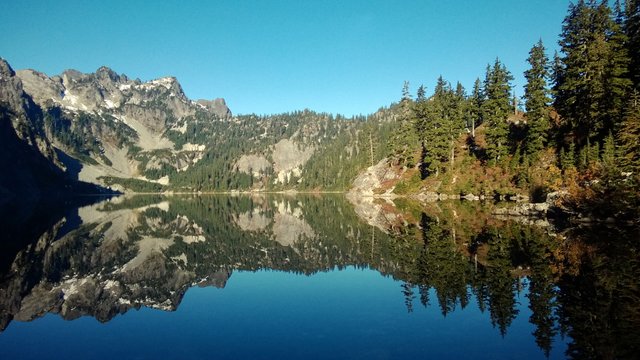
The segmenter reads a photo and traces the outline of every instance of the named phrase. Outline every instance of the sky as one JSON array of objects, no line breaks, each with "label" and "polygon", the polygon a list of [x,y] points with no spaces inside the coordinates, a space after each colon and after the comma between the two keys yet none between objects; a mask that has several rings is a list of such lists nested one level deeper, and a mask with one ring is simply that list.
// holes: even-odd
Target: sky
[{"label": "sky", "polygon": [[152,1],[134,0],[86,1],[12,0],[4,2],[0,15],[0,55],[15,69],[31,68],[53,76],[69,68],[91,73],[103,65],[127,76],[145,81],[165,76],[176,76],[188,97],[195,99],[224,98],[234,114],[270,114],[305,109],[346,115],[369,114],[400,99],[403,82],[408,80],[413,94],[421,83],[431,92],[439,75],[454,84],[459,80],[469,92],[476,78],[483,78],[486,66],[498,57],[513,74],[516,94],[521,97],[528,53],[532,45],[542,38],[550,56],[558,48],[557,41],[570,0],[469,0],[447,1],[425,0],[268,0]]}]

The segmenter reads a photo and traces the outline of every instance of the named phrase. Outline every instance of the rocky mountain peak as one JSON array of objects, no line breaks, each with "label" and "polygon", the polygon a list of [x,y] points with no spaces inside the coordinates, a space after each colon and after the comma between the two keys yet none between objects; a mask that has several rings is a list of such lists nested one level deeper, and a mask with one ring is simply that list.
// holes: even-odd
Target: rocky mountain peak
[{"label": "rocky mountain peak", "polygon": [[24,70],[18,70],[16,74],[21,80],[25,91],[30,94],[34,101],[42,105],[51,100],[52,101],[57,103],[61,101],[64,95],[64,87],[62,83],[62,79],[60,77],[50,78],[47,75],[31,69]]},{"label": "rocky mountain peak", "polygon": [[224,99],[222,98],[216,98],[212,100],[199,99],[197,102],[200,105],[204,107],[208,110],[212,112],[217,116],[221,118],[231,117],[233,112],[228,108]]},{"label": "rocky mountain peak", "polygon": [[97,79],[99,80],[108,81],[116,83],[121,82],[125,82],[129,79],[124,75],[120,75],[110,68],[106,66],[101,66],[103,67],[98,68],[95,74]]},{"label": "rocky mountain peak", "polygon": [[0,102],[2,102],[4,107],[8,108],[15,114],[19,114],[23,112],[23,108],[26,106],[27,102],[24,98],[23,87],[21,80],[15,76],[17,75],[5,59],[0,58]]},{"label": "rocky mountain peak", "polygon": [[14,71],[6,60],[2,58],[0,58],[0,76],[2,76],[2,78],[7,77],[11,77],[15,75]]},{"label": "rocky mountain peak", "polygon": [[64,84],[75,82],[83,78],[84,74],[74,69],[68,69],[64,71],[63,70],[62,77],[61,75]]},{"label": "rocky mountain peak", "polygon": [[175,95],[178,95],[186,97],[180,84],[176,78],[172,76],[164,77],[149,81],[143,84],[143,85],[147,84],[148,87],[159,88],[163,87],[168,90]]}]

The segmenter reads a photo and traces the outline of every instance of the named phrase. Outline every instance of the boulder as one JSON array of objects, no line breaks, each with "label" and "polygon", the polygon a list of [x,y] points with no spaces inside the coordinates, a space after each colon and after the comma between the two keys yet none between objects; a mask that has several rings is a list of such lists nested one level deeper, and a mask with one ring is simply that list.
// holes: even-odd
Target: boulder
[{"label": "boulder", "polygon": [[497,215],[501,215],[521,217],[546,217],[547,212],[549,208],[549,205],[545,203],[522,203],[515,206],[510,207],[498,208],[493,211],[493,214]]}]

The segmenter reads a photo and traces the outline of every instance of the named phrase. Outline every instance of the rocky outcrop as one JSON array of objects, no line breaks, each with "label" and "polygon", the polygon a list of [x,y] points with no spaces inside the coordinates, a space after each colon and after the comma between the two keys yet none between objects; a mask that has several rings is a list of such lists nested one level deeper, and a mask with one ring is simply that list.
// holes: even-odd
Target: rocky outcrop
[{"label": "rocky outcrop", "polygon": [[347,194],[347,198],[352,205],[357,216],[368,224],[380,230],[385,233],[389,233],[397,224],[402,222],[402,215],[396,210],[393,202],[389,198],[381,199],[370,196],[362,196],[356,193],[351,192]]},{"label": "rocky outcrop", "polygon": [[237,161],[235,165],[237,171],[251,175],[257,178],[262,174],[268,169],[272,167],[272,164],[265,157],[261,155],[250,154],[248,155],[242,155]]},{"label": "rocky outcrop", "polygon": [[42,126],[42,111],[23,90],[23,84],[8,63],[0,58],[0,166],[3,170],[0,176],[0,192],[7,196],[19,193],[23,196],[37,196],[46,189],[60,191],[64,184],[68,184],[63,172],[64,166],[58,157],[46,135]]},{"label": "rocky outcrop", "polygon": [[29,95],[24,92],[23,83],[10,66],[5,60],[0,59],[0,114],[3,122],[10,122],[13,129],[20,140],[25,142],[49,161],[59,168],[63,167],[61,163],[57,158],[52,146],[46,137],[41,126],[41,112],[39,107],[34,103]]},{"label": "rocky outcrop", "polygon": [[56,77],[50,78],[45,74],[29,69],[25,70],[19,70],[15,73],[22,81],[25,91],[31,95],[35,102],[36,102],[42,106],[52,105],[56,103],[61,103],[65,92],[65,88],[60,77]]},{"label": "rocky outcrop", "polygon": [[216,115],[220,118],[227,118],[232,116],[232,112],[227,106],[225,100],[222,98],[215,98],[217,99],[209,100],[200,99],[196,102]]},{"label": "rocky outcrop", "polygon": [[293,178],[300,177],[302,171],[302,167],[310,158],[313,154],[315,149],[311,146],[305,146],[288,139],[282,139],[274,146],[272,154],[273,162],[273,167],[276,177],[274,183],[288,184]]},{"label": "rocky outcrop", "polygon": [[397,173],[388,163],[386,158],[381,160],[376,164],[368,168],[353,181],[353,185],[349,192],[350,196],[380,196],[393,197],[393,187],[382,191],[380,190],[383,184],[383,183],[399,179],[401,174]]},{"label": "rocky outcrop", "polygon": [[547,218],[549,212],[558,212],[560,199],[568,193],[560,191],[547,194],[545,203],[520,203],[514,206],[510,206],[497,208],[492,212],[496,215],[520,217],[528,217]]},{"label": "rocky outcrop", "polygon": [[81,111],[111,114],[118,119],[133,119],[160,133],[165,131],[167,126],[176,120],[195,114],[197,106],[187,98],[176,78],[172,77],[161,78],[144,83],[138,80],[131,80],[125,75],[119,75],[112,70],[103,66],[94,73],[85,74],[75,70],[67,70],[59,76],[49,77],[31,69],[18,71],[17,75],[21,78],[25,85],[25,90],[33,96],[34,101],[43,107],[58,106],[73,112]]},{"label": "rocky outcrop", "polygon": [[527,217],[546,217],[547,212],[549,209],[549,204],[545,203],[523,203],[510,207],[498,208],[494,210],[494,215],[522,216]]}]

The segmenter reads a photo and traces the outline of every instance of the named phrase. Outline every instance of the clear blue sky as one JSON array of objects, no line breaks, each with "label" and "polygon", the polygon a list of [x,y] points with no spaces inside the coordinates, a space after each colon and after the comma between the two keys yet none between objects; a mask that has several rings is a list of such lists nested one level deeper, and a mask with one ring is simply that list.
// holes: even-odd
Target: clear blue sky
[{"label": "clear blue sky", "polygon": [[459,80],[469,91],[476,77],[483,77],[486,64],[499,57],[514,75],[517,94],[522,95],[523,76],[529,49],[540,37],[551,52],[557,48],[557,39],[569,0],[465,0],[453,1],[351,0],[160,1],[127,0],[123,1],[54,1],[10,0],[4,2],[0,14],[0,57],[6,58],[15,69],[32,68],[54,76],[69,68],[91,73],[104,64],[133,78],[148,80],[167,75],[176,76],[190,99],[224,97],[233,112],[266,114],[307,108],[319,111],[347,114],[368,114],[399,99],[403,80],[409,80],[413,94],[419,84],[425,84],[429,94],[439,74],[453,83]]}]

